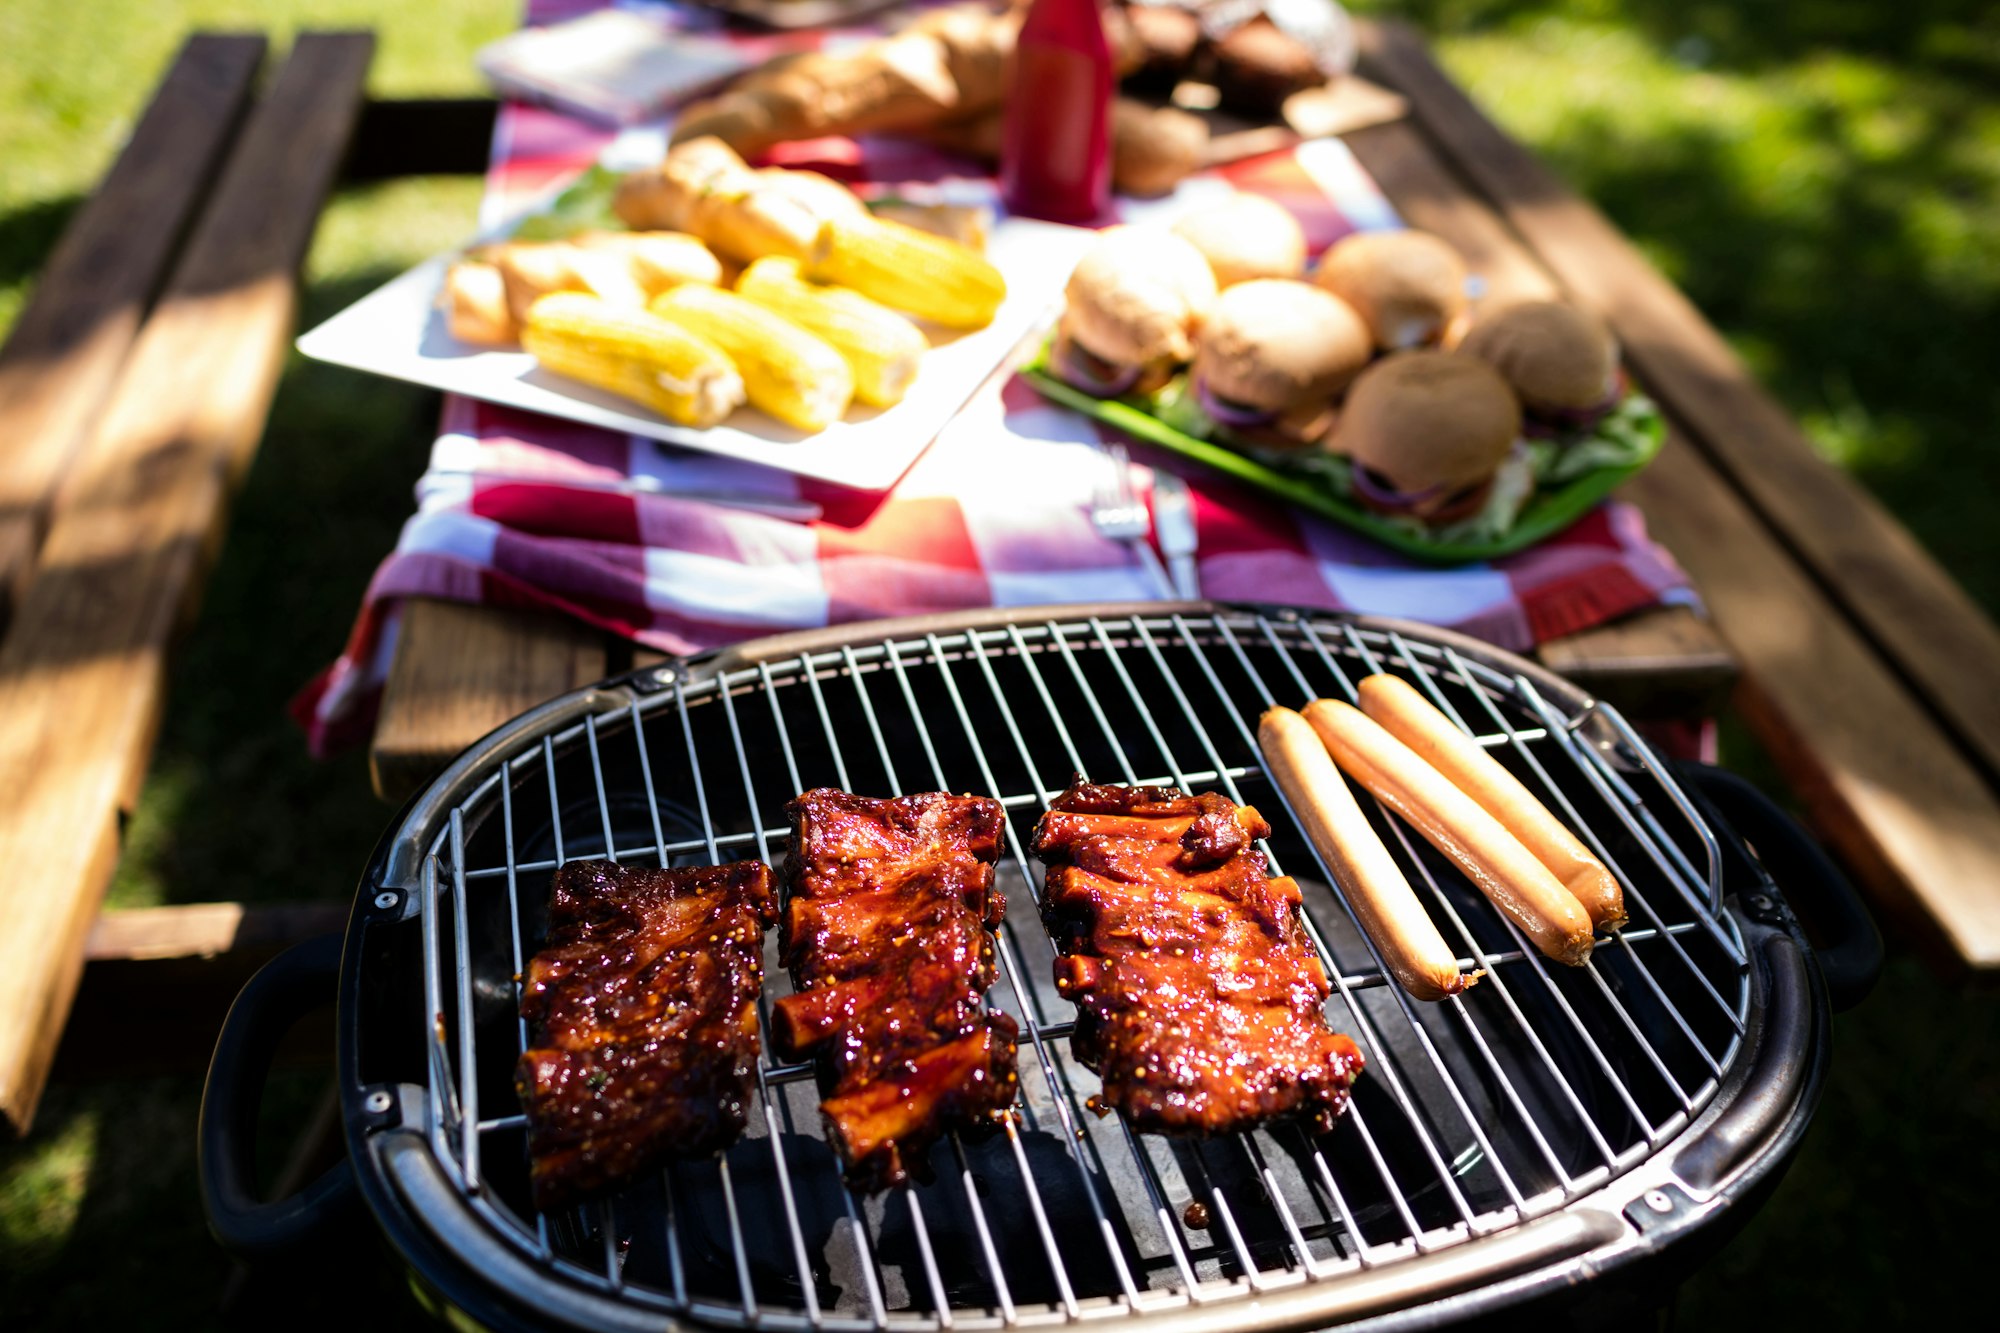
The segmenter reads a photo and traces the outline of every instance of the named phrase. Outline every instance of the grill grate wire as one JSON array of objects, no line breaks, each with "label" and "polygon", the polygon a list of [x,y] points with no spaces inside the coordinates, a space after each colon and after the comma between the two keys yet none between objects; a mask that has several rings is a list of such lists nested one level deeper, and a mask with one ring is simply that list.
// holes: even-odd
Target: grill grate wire
[{"label": "grill grate wire", "polygon": [[[424,860],[421,903],[430,1147],[482,1217],[513,1244],[568,1278],[701,1323],[795,1329],[1011,1327],[1238,1299],[1256,1291],[1336,1278],[1467,1241],[1554,1210],[1638,1164],[1700,1112],[1740,1048],[1750,1000],[1746,953],[1722,905],[1718,846],[1688,801],[1612,709],[1596,705],[1565,716],[1529,682],[1415,636],[1335,620],[1224,613],[1057,620],[854,645],[711,674],[670,672],[670,685],[523,746],[456,808]],[[824,783],[873,794],[937,788],[991,795],[1008,811],[1000,887],[1013,901],[996,935],[998,978],[987,999],[1021,1023],[1021,1114],[985,1144],[949,1141],[932,1184],[866,1200],[847,1191],[818,1135],[812,1067],[760,1060],[750,1132],[730,1150],[596,1208],[545,1217],[527,1202],[523,1115],[483,1116],[526,1044],[520,980],[552,870],[586,855],[663,864],[782,854],[784,800]],[[1306,891],[1305,927],[1334,985],[1327,1015],[1369,1058],[1352,1105],[1330,1136],[1283,1125],[1211,1141],[1170,1143],[1085,1112],[1097,1079],[1066,1055],[1072,1008],[1053,993],[1026,830],[1071,774],[1221,791],[1266,813],[1271,873],[1292,873]],[[1328,694],[1353,700],[1356,675],[1396,670],[1512,768],[1587,842],[1623,884],[1634,925],[1562,977],[1450,867],[1365,794],[1363,803],[1446,935],[1487,978],[1467,993],[1421,1007],[1393,984],[1258,763],[1253,727],[1262,708]],[[768,943],[763,1017],[788,984]]]}]

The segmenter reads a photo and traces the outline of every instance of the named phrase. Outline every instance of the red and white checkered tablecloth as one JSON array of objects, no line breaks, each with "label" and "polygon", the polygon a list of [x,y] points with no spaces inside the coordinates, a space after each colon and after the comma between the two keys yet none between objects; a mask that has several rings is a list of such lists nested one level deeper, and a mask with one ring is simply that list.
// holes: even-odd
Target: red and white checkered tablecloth
[{"label": "red and white checkered tablecloth", "polygon": [[[1097,535],[1087,513],[1110,465],[1100,446],[1106,426],[1044,400],[1014,378],[983,389],[886,495],[865,494],[612,432],[452,397],[418,493],[418,509],[374,577],[343,655],[303,691],[294,707],[318,754],[365,738],[393,650],[399,600],[412,595],[569,614],[667,652],[689,653],[776,631],[930,611],[1158,597],[1156,586],[1126,547]],[[1453,627],[1516,650],[1655,603],[1693,600],[1684,575],[1647,537],[1636,509],[1610,502],[1540,547],[1485,565],[1422,568],[1350,531],[1198,469],[1190,469],[1203,593],[1209,597],[1391,614]],[[1316,250],[1351,231],[1402,225],[1377,188],[1337,141],[1320,141],[1189,182],[1177,202],[1120,206],[1133,219],[1235,187],[1273,195],[1299,215]],[[507,103],[497,123],[483,219],[500,221],[613,146],[614,133],[543,108]],[[976,165],[899,142],[827,140],[788,146],[784,160],[841,175],[862,191],[936,192],[948,198],[992,198],[992,185]],[[714,27],[713,14],[661,4],[647,7],[689,27]],[[530,21],[547,21],[596,6],[532,0]],[[1143,493],[1163,458],[1140,449],[1133,479]],[[617,149],[642,151],[657,129],[629,132]],[[743,38],[762,45],[800,42],[796,36]],[[729,506],[695,498],[704,493],[736,497]]]}]

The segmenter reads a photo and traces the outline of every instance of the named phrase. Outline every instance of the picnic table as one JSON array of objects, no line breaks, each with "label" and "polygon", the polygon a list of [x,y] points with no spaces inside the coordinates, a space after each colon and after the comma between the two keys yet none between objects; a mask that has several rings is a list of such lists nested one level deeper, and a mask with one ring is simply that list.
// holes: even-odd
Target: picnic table
[{"label": "picnic table", "polygon": [[[1561,295],[1603,315],[1618,334],[1637,383],[1662,406],[1672,433],[1658,461],[1623,491],[1700,590],[1707,612],[1662,607],[1542,644],[1539,660],[1640,720],[1667,721],[1710,717],[1731,700],[1775,757],[1820,832],[1943,965],[2000,969],[2000,694],[1988,684],[2000,659],[2000,632],[1911,536],[1854,481],[1822,459],[1697,310],[1605,219],[1488,119],[1436,64],[1412,27],[1364,23],[1361,74],[1404,98],[1405,116],[1342,137],[1407,221],[1451,240],[1485,280],[1493,302]],[[378,792],[395,800],[421,785],[466,744],[528,705],[653,656],[574,622],[480,607],[418,600],[407,605],[370,752]]]},{"label": "picnic table", "polygon": [[[194,37],[96,196],[71,224],[0,359],[0,785],[0,859],[0,1112],[17,1131],[29,1123],[75,1002],[79,1052],[99,1049],[138,1013],[152,1024],[138,1043],[158,1063],[180,1048],[204,1055],[222,1002],[249,968],[287,941],[339,922],[340,907],[205,904],[99,915],[121,828],[149,759],[173,631],[192,606],[225,525],[228,495],[252,457],[292,330],[296,269],[346,149],[348,177],[483,169],[492,103],[366,103],[361,90],[371,43],[359,34],[302,36],[261,100],[251,94],[265,48],[258,37]],[[1492,123],[1436,65],[1413,29],[1363,24],[1364,75],[1405,98],[1405,115],[1345,137],[1404,218],[1455,243],[1500,300],[1560,293],[1606,317],[1672,429],[1658,461],[1624,491],[1697,584],[1707,611],[1658,609],[1542,645],[1541,660],[1641,719],[1702,718],[1730,699],[1780,764],[1819,831],[1941,966],[1992,974],[2000,957],[2000,633],[1914,540],[1854,482],[1819,458],[1699,313],[1600,215]],[[408,606],[370,752],[383,794],[408,792],[490,727],[556,693],[647,660],[650,654],[576,623],[471,606],[419,601]],[[169,985],[186,1003],[142,1005]]]}]

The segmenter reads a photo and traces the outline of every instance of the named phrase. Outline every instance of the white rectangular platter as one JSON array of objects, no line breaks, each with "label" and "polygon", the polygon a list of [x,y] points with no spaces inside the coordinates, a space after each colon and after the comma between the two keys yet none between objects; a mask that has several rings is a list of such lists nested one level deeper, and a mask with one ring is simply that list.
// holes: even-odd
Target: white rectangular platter
[{"label": "white rectangular platter", "polygon": [[894,484],[977,389],[1053,308],[1072,269],[1095,232],[1020,218],[1005,218],[992,227],[986,254],[1007,279],[1007,297],[990,326],[964,335],[929,329],[934,341],[905,400],[886,410],[852,406],[845,419],[818,433],[800,432],[746,407],[720,425],[706,430],[677,425],[626,400],[543,370],[526,351],[483,347],[454,340],[436,303],[446,269],[462,252],[438,256],[410,270],[300,337],[296,345],[304,355],[321,361],[759,464],[861,490],[882,492]]}]

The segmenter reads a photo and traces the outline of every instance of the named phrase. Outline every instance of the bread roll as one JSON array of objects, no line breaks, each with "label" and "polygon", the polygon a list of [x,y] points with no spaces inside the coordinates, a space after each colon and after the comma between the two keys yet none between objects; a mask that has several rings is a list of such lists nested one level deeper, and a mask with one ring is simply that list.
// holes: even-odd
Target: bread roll
[{"label": "bread roll", "polygon": [[1154,106],[1121,97],[1114,102],[1112,125],[1112,159],[1114,188],[1120,193],[1140,197],[1153,197],[1169,193],[1187,176],[1203,166],[1209,141],[1208,126],[1200,118],[1174,107]]},{"label": "bread roll", "polygon": [[1466,266],[1451,245],[1429,233],[1407,230],[1359,233],[1341,240],[1326,253],[1314,280],[1347,301],[1369,322],[1379,348],[1389,351],[1436,345],[1444,341],[1466,309]]},{"label": "bread roll", "polygon": [[1173,230],[1201,251],[1214,270],[1220,288],[1255,279],[1297,279],[1303,274],[1306,257],[1306,241],[1301,226],[1289,211],[1271,199],[1251,193],[1238,193],[1228,200],[1194,212],[1175,223]]}]

